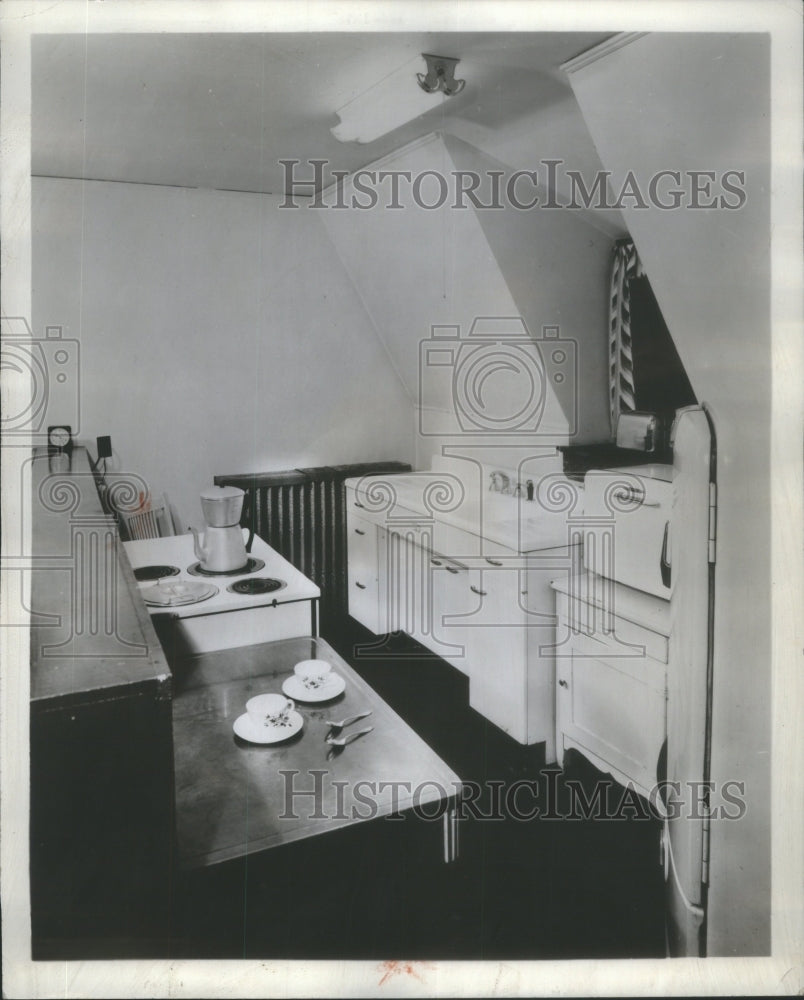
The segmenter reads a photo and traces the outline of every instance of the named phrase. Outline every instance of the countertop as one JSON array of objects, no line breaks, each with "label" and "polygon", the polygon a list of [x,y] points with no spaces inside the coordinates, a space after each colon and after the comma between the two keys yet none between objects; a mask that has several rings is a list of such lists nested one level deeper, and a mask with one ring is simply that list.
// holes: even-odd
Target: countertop
[{"label": "countertop", "polygon": [[436,520],[509,549],[514,555],[568,545],[571,514],[577,516],[583,508],[584,486],[560,474],[552,475],[545,483],[545,497],[531,500],[490,491],[460,493],[451,482],[455,477],[451,474],[429,471],[407,474],[371,476],[346,480],[346,486],[363,505],[366,516],[382,519],[384,526],[391,528],[395,520],[406,521],[411,517],[427,520]]},{"label": "countertop", "polygon": [[[551,581],[551,586],[555,591],[605,610],[613,610],[615,616],[642,626],[665,637],[669,637],[671,630],[670,601],[615,582],[605,581],[594,573],[584,572],[575,578],[571,583],[566,577]],[[607,606],[604,600],[604,594],[611,594],[609,600],[613,600],[613,604]]]},{"label": "countertop", "polygon": [[171,674],[117,531],[115,520],[103,511],[86,450],[79,446],[73,450],[68,469],[51,462],[45,448],[35,448],[31,465],[30,494],[27,508],[31,517],[32,550],[29,561],[31,580],[31,703],[40,710],[129,694],[142,685],[156,685],[161,697],[169,697]]},{"label": "countertop", "polygon": [[[433,817],[439,802],[446,803],[460,792],[461,780],[435,753],[322,638],[305,637],[199,654],[176,662],[173,710],[177,835],[180,864],[189,868],[206,866],[421,805]],[[333,700],[320,704],[296,702],[304,721],[302,730],[283,742],[266,745],[249,743],[234,735],[233,724],[245,711],[246,700],[260,693],[280,693],[296,662],[312,658],[325,659],[346,682],[345,691]],[[343,732],[374,726],[373,731],[334,754],[324,741],[329,729],[326,720],[339,720],[368,709],[373,713]]]}]

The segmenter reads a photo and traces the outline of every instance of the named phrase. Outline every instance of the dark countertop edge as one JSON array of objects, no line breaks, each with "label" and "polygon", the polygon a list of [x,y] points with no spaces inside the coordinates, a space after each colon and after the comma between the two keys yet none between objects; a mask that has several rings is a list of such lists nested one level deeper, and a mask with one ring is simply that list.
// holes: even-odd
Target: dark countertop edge
[{"label": "dark countertop edge", "polygon": [[168,701],[172,699],[172,676],[167,668],[164,676],[158,675],[151,678],[125,683],[119,682],[106,686],[32,698],[30,703],[31,715],[38,715],[137,697],[145,697]]},{"label": "dark countertop edge", "polygon": [[[181,856],[180,864],[183,870],[199,870],[258,853],[270,849],[309,839],[306,829],[301,829],[292,837],[284,838],[279,835],[258,838],[207,853],[195,854],[190,857]],[[455,787],[455,792],[447,797],[421,795],[415,803],[412,795],[399,800],[397,809],[392,812],[382,813],[373,817],[348,817],[337,822],[328,828],[328,832],[345,829],[351,826],[367,822],[380,822],[393,815],[411,813],[415,808],[432,805],[437,802],[445,802],[445,811],[450,808],[449,803],[457,799],[460,789]],[[442,822],[442,815],[436,817],[423,817],[421,822]],[[460,788],[464,783],[459,780]]]}]

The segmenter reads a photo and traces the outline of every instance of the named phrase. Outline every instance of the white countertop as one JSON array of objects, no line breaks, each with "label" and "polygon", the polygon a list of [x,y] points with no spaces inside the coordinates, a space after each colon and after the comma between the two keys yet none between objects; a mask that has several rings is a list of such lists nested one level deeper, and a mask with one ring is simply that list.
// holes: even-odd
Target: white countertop
[{"label": "white countertop", "polygon": [[[583,486],[562,476],[553,479],[554,489],[566,490],[566,498],[570,498],[570,510],[549,510],[539,501],[488,491],[474,492],[455,490],[451,496],[449,490],[439,488],[445,481],[445,473],[421,472],[403,475],[364,477],[346,480],[346,487],[356,493],[368,516],[380,516],[390,527],[395,519],[405,520],[411,516],[426,519],[438,519],[458,529],[483,538],[519,553],[559,547],[568,544],[568,514],[572,512],[577,516],[583,506]],[[550,498],[560,505],[558,495]]]},{"label": "white countertop", "polygon": [[[186,617],[219,612],[240,610],[268,605],[320,598],[320,589],[259,537],[255,534],[250,555],[265,562],[265,567],[253,573],[230,576],[193,576],[186,569],[198,561],[194,551],[194,541],[191,533],[154,539],[125,542],[124,545],[133,569],[149,565],[164,564],[179,567],[180,574],[167,578],[170,582],[204,582],[213,584],[219,588],[219,593],[210,599],[195,604],[172,606],[148,606],[149,613]],[[229,592],[226,588],[236,581],[250,577],[269,577],[285,581],[286,586],[280,590],[260,595],[245,595]],[[141,590],[155,585],[155,581],[145,581],[138,583]],[[247,537],[247,530],[243,528],[244,541]]]},{"label": "white countertop", "polygon": [[605,608],[603,594],[609,590],[609,586],[614,587],[613,602],[615,616],[625,619],[666,637],[671,634],[670,601],[612,581],[606,581],[606,587],[601,586],[602,578],[593,573],[585,572],[575,577],[572,583],[565,577],[551,581],[551,587],[558,592],[601,608]]}]

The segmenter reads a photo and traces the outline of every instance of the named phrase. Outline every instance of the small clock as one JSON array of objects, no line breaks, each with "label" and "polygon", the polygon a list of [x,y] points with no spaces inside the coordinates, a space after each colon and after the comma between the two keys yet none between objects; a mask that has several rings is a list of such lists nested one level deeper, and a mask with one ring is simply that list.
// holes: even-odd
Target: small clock
[{"label": "small clock", "polygon": [[53,425],[48,427],[47,437],[48,445],[48,453],[53,454],[62,453],[71,454],[73,447],[73,441],[71,427],[68,425]]}]

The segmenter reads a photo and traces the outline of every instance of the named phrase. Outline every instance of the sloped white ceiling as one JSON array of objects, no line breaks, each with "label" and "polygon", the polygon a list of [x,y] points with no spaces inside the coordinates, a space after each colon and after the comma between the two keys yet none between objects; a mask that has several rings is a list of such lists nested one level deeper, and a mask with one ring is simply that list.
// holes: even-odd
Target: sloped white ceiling
[{"label": "sloped white ceiling", "polygon": [[[605,38],[602,33],[333,33],[217,34],[136,34],[36,35],[32,44],[32,171],[36,175],[277,193],[287,190],[281,159],[327,158],[334,169],[353,171],[434,130],[453,130],[513,166],[565,149],[579,169],[598,170],[599,162],[589,135],[573,123],[571,91],[559,64]],[[367,145],[338,143],[329,131],[338,122],[335,109],[423,51],[460,57],[457,76],[466,80],[465,90],[435,110]],[[533,115],[557,113],[563,124],[555,131],[560,140],[550,149],[536,149],[531,141]]]},{"label": "sloped white ceiling", "polygon": [[[427,347],[440,346],[453,351],[468,336],[476,318],[491,320],[491,330],[502,329],[511,318],[522,318],[533,339],[541,339],[543,326],[556,327],[573,361],[560,395],[548,376],[544,384],[545,407],[539,421],[539,438],[550,445],[605,440],[608,436],[606,364],[606,280],[612,241],[571,211],[456,211],[447,206],[427,211],[402,194],[405,211],[356,209],[324,211],[319,214],[356,288],[411,402],[424,411],[455,412],[451,366],[435,368],[427,361]],[[387,167],[416,174],[430,168],[447,175],[457,168],[482,172],[500,165],[465,143],[436,135],[402,150],[383,164]],[[451,342],[434,344],[432,338],[446,336]],[[444,424],[433,416],[432,426]]]}]

